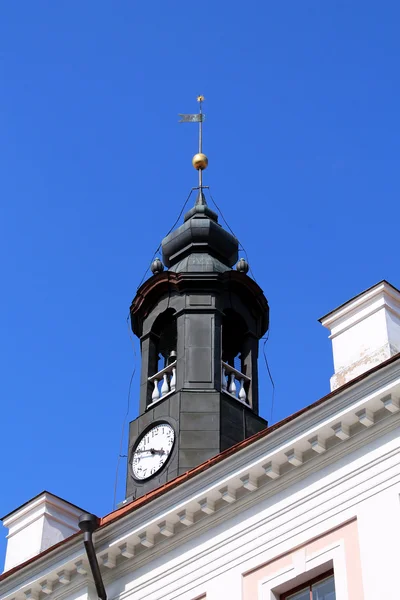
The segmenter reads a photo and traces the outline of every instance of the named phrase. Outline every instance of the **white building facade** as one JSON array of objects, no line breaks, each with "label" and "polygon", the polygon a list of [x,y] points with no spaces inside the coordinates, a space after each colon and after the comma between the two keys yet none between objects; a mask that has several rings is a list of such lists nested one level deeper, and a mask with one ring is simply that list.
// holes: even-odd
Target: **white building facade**
[{"label": "white building facade", "polygon": [[[398,600],[400,596],[398,557],[400,533],[400,291],[383,281],[320,320],[332,331],[335,371],[330,395],[242,442],[98,520],[94,543],[108,600],[221,600],[264,600],[316,598],[320,600]],[[0,577],[0,600],[96,600],[97,594],[78,523],[80,509],[46,492],[4,518],[4,524],[9,530],[5,572]]]}]

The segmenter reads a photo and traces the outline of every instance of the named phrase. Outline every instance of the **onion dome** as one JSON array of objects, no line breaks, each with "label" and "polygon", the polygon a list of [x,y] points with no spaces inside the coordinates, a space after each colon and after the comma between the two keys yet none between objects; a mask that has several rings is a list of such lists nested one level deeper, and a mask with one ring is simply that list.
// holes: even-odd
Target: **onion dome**
[{"label": "onion dome", "polygon": [[218,216],[207,204],[203,191],[200,188],[196,201],[195,206],[186,213],[183,224],[163,239],[162,244],[163,261],[170,271],[178,272],[223,272],[231,269],[238,259],[238,239],[218,225]]}]

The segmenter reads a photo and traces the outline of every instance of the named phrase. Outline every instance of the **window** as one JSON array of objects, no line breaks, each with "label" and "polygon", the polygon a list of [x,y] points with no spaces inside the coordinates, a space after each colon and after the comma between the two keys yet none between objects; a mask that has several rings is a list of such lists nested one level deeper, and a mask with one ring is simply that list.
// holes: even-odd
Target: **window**
[{"label": "window", "polygon": [[319,577],[288,592],[281,596],[281,600],[335,600],[336,597],[333,573],[325,574]]}]

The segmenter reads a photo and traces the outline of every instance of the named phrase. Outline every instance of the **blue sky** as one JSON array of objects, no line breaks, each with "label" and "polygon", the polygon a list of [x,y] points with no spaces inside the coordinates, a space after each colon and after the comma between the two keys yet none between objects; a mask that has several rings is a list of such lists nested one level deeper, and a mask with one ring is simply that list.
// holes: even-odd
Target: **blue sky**
[{"label": "blue sky", "polygon": [[[126,320],[132,298],[156,247],[174,222],[196,178],[190,159],[196,150],[196,125],[178,125],[178,112],[196,112],[196,94],[206,95],[204,149],[211,162],[204,178],[231,227],[247,251],[252,268],[271,305],[271,326],[267,354],[276,389],[273,422],[326,395],[333,370],[329,335],[316,319],[383,278],[400,286],[398,263],[400,130],[399,102],[400,8],[398,2],[290,0],[286,2],[133,2],[135,1],[3,2],[0,8],[0,156],[2,288],[1,305],[0,451],[2,455],[0,513],[6,514],[45,488],[101,516],[112,510],[117,458],[130,378],[135,362]],[[261,414],[270,418],[272,390],[264,365],[260,359]],[[129,419],[137,417],[139,380],[134,376]],[[124,498],[125,460],[120,463],[117,500]],[[4,554],[6,529],[0,539],[0,555]]]}]

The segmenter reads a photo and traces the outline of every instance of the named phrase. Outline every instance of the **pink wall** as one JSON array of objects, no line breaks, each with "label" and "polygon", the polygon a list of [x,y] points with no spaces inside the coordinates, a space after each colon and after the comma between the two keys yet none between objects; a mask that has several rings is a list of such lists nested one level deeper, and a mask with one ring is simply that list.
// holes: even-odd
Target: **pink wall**
[{"label": "pink wall", "polygon": [[[292,565],[299,550],[303,549],[306,556],[310,556],[321,550],[325,547],[329,547],[336,542],[342,541],[344,545],[347,580],[348,597],[352,600],[363,600],[363,594],[360,557],[357,524],[356,520],[353,520],[304,544],[293,549],[289,552],[276,558],[273,560],[258,567],[247,573],[243,577],[243,600],[256,600],[258,597],[258,585],[260,581]],[[293,587],[298,584],[294,582]]]}]

